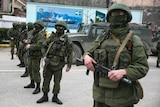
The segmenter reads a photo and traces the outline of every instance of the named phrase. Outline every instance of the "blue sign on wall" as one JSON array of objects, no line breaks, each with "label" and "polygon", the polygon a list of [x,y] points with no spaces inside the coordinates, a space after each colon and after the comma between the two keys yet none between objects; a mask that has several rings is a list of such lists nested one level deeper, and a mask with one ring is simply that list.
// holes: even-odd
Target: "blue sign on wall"
[{"label": "blue sign on wall", "polygon": [[37,6],[36,8],[37,16],[37,20],[42,20],[48,28],[49,27],[54,27],[55,23],[60,20],[63,21],[65,21],[67,23],[67,27],[70,29],[77,29],[80,22],[81,23],[82,23],[83,11],[82,9],[73,9],[63,8],[51,7]]}]

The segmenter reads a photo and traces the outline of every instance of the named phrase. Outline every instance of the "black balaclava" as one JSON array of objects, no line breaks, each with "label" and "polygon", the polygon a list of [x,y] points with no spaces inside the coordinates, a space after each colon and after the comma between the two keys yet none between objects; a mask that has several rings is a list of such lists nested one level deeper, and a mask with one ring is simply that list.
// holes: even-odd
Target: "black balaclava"
[{"label": "black balaclava", "polygon": [[57,25],[55,28],[56,28],[56,32],[58,36],[60,36],[64,34],[65,28],[62,26]]},{"label": "black balaclava", "polygon": [[121,10],[113,10],[110,15],[109,18],[109,20],[111,25],[110,26],[111,32],[117,36],[121,36],[126,34],[129,30],[129,28],[127,18],[127,13],[125,11]]},{"label": "black balaclava", "polygon": [[35,31],[34,29],[33,34],[34,35],[43,29],[43,27],[42,26],[38,24],[34,24]]}]

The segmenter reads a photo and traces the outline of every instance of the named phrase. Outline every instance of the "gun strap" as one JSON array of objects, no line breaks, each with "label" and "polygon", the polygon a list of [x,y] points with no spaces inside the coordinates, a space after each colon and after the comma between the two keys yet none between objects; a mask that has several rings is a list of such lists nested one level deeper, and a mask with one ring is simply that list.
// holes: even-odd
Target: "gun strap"
[{"label": "gun strap", "polygon": [[[128,39],[129,40],[133,33],[131,30],[126,37],[125,39],[120,46],[120,47],[117,52],[114,59],[113,66],[114,67],[116,67],[120,54],[123,49],[127,43]],[[116,40],[119,40],[119,44],[120,44],[120,40],[118,39]],[[114,38],[113,37],[113,39],[114,39]]]},{"label": "gun strap", "polygon": [[[57,42],[57,39],[54,39],[49,45],[49,46],[45,54],[45,58],[46,57],[51,47],[56,40]],[[60,37],[64,37],[65,35],[64,34]]]},{"label": "gun strap", "polygon": [[46,57],[51,47],[55,41],[54,41],[50,43],[48,48],[45,54],[45,58]]}]

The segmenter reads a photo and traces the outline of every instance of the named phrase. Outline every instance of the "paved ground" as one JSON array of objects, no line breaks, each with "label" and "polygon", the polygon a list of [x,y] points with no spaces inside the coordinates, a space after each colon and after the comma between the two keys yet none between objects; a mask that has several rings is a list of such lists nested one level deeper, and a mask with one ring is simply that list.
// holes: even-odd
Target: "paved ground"
[{"label": "paved ground", "polygon": [[[63,78],[61,84],[61,91],[59,97],[63,102],[63,105],[58,105],[54,103],[51,102],[52,94],[50,90],[49,97],[49,102],[48,102],[41,104],[37,104],[36,101],[42,96],[42,92],[36,95],[32,95],[33,89],[24,89],[23,87],[29,83],[30,82],[28,77],[24,78],[19,77],[24,73],[24,68],[20,68],[16,66],[19,62],[15,54],[14,60],[11,60],[10,57],[9,48],[0,48],[0,105],[4,107],[56,107],[92,107],[92,73],[88,76],[85,75],[86,68],[83,66],[78,67],[74,65],[72,67],[71,71],[67,73],[63,70]],[[140,80],[144,89],[144,95],[145,93],[144,99],[139,102],[135,107],[160,107],[160,94],[159,96],[160,88],[160,77],[159,79],[160,73],[160,69],[155,67],[156,56],[155,58],[151,56],[148,60],[150,65],[150,70],[147,76],[141,80]],[[53,86],[53,85],[52,81],[51,84],[51,90]]]}]

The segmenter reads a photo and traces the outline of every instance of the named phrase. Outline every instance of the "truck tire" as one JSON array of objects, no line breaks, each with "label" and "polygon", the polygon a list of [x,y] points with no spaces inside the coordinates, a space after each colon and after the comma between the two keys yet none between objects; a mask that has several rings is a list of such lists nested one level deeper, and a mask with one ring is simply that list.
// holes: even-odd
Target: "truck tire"
[{"label": "truck tire", "polygon": [[76,58],[81,58],[82,54],[82,50],[81,49],[78,45],[74,44],[73,45],[73,58],[72,63],[75,64],[76,62]]}]

